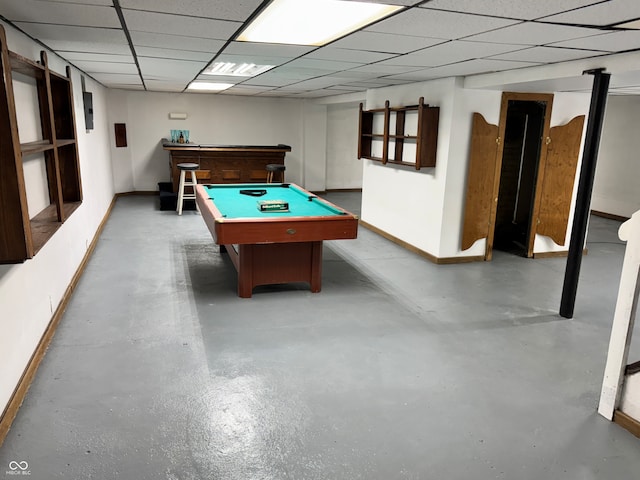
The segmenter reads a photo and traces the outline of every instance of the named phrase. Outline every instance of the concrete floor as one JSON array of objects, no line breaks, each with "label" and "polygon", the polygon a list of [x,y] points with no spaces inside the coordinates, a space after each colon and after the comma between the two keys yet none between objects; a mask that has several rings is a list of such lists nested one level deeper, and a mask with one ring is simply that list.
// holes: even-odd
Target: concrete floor
[{"label": "concrete floor", "polygon": [[[637,480],[640,476],[640,440],[596,413],[624,249],[617,237],[618,221],[592,218],[588,256],[584,258],[574,320],[557,316],[565,258],[529,260],[495,251],[493,262],[437,266],[361,228],[358,240],[326,242],[322,293],[312,295],[304,285],[259,287],[251,299],[239,299],[235,292],[236,273],[227,257],[220,255],[198,213],[159,212],[156,197],[120,197],[0,454],[0,478],[10,461],[28,461],[32,479],[218,479],[222,480],[273,479],[388,479]],[[335,192],[329,199],[357,213],[359,194]],[[640,349],[632,345],[632,361],[640,360]]]}]

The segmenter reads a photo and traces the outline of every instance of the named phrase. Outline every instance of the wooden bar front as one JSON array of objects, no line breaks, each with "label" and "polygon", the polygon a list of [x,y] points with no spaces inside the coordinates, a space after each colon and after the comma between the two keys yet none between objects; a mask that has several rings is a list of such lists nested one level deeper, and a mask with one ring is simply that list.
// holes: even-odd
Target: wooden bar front
[{"label": "wooden bar front", "polygon": [[272,146],[230,145],[218,145],[196,144],[192,143],[182,144],[163,141],[163,148],[170,153],[170,160],[171,176],[174,192],[178,191],[180,173],[176,165],[180,163],[198,163],[200,167],[196,174],[199,182],[204,183],[255,183],[266,182],[266,164],[284,164],[285,153],[291,151],[291,147],[283,144]]}]

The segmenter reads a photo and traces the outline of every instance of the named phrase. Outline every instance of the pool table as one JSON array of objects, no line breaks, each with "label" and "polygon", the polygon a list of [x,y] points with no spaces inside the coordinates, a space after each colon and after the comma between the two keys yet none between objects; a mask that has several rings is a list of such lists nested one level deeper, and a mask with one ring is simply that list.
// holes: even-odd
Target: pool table
[{"label": "pool table", "polygon": [[[206,185],[200,184],[196,186],[196,200],[203,218],[216,244],[223,246],[220,251],[227,251],[238,273],[238,295],[242,298],[251,298],[254,286],[295,282],[308,282],[313,293],[321,291],[322,257],[322,244],[323,240],[352,239],[357,238],[358,217],[339,207],[294,184],[288,183],[252,184],[220,184]],[[261,211],[257,202],[265,200],[281,200],[288,204],[288,211]]]}]

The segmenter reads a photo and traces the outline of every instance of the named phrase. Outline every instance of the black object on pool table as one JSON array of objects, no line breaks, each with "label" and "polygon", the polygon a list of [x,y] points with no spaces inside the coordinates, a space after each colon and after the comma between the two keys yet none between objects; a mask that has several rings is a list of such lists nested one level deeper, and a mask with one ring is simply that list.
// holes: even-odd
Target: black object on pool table
[{"label": "black object on pool table", "polygon": [[268,191],[264,189],[244,189],[239,191],[240,194],[257,197],[265,195]]}]

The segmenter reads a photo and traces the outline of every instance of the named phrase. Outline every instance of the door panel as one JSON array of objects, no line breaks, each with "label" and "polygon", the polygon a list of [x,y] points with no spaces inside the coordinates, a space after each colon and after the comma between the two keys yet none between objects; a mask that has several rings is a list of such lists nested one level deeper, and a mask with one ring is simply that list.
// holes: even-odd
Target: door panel
[{"label": "door panel", "polygon": [[548,236],[558,245],[564,245],[570,211],[573,188],[576,173],[585,116],[574,117],[568,124],[551,128],[549,135],[550,141],[547,146],[547,154],[543,180],[540,193],[540,206],[536,231],[537,234]]},{"label": "door panel", "polygon": [[491,220],[491,214],[498,146],[498,126],[489,124],[480,113],[473,113],[472,128],[465,208],[461,249],[465,250],[470,248],[477,240],[488,237]]}]

